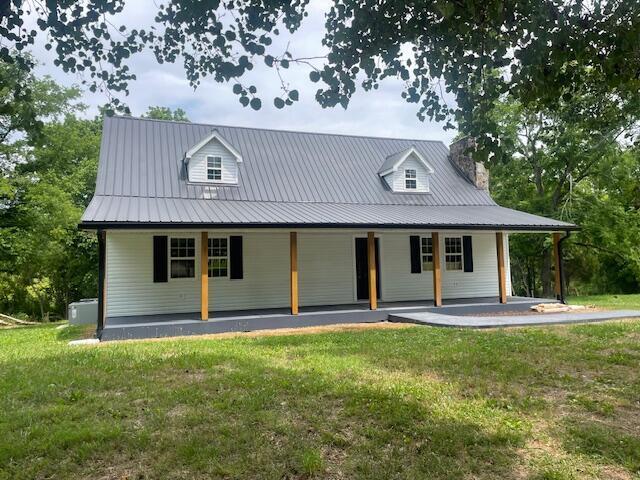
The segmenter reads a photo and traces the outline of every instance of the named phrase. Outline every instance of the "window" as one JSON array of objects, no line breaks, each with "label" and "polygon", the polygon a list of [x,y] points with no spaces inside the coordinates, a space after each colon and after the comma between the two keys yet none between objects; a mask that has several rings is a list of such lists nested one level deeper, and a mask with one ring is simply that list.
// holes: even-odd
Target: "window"
[{"label": "window", "polygon": [[421,248],[422,270],[425,271],[433,271],[433,256],[432,237],[421,237]]},{"label": "window", "polygon": [[445,266],[446,270],[450,270],[454,271],[458,270],[462,270],[463,264],[462,243],[462,239],[459,237],[445,237]]},{"label": "window", "polygon": [[171,238],[170,247],[170,266],[171,278],[195,278],[195,238]]},{"label": "window", "polygon": [[208,277],[227,277],[228,269],[228,249],[227,238],[208,238]]},{"label": "window", "polygon": [[207,180],[220,181],[222,180],[222,158],[218,156],[207,156]]},{"label": "window", "polygon": [[405,188],[414,190],[417,188],[416,171],[415,169],[406,169],[405,172]]}]

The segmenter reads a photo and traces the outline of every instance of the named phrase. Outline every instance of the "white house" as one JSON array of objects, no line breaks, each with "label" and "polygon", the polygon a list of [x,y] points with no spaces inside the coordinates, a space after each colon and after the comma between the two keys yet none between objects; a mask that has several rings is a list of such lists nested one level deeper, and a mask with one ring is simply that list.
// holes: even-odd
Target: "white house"
[{"label": "white house", "polygon": [[292,317],[310,307],[365,304],[372,310],[396,302],[422,302],[438,306],[449,299],[493,297],[505,303],[510,293],[508,234],[523,231],[555,232],[572,230],[574,225],[501,207],[489,197],[487,172],[468,155],[472,144],[467,139],[452,145],[451,154],[442,142],[323,134],[185,123],[125,117],[105,117],[96,192],[82,219],[81,228],[98,231],[100,251],[99,334],[111,320],[139,322],[152,316],[187,315],[206,321],[230,312],[284,308]]}]

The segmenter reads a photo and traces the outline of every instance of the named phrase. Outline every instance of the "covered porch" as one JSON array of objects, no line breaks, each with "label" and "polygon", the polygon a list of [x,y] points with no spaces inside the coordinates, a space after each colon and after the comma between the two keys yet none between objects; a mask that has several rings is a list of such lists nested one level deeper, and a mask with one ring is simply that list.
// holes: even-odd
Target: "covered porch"
[{"label": "covered porch", "polygon": [[[385,321],[396,314],[437,311],[463,315],[518,311],[545,300],[510,296],[508,235],[506,231],[328,230],[212,231],[143,232],[99,231],[100,261],[100,288],[98,334],[103,340],[188,335],[337,324]],[[190,278],[172,278],[172,239],[179,239],[178,254],[192,248],[177,264],[192,263],[192,267],[178,273],[190,272]],[[562,299],[560,254],[561,234],[556,232],[553,236],[556,255],[556,296]],[[212,272],[212,265],[224,269],[224,279]],[[229,251],[218,252],[221,240]],[[221,254],[226,259],[223,268],[218,258]],[[191,246],[185,247],[184,239],[192,239]],[[162,255],[157,259],[158,244]]]},{"label": "covered porch", "polygon": [[368,304],[361,303],[329,306],[301,307],[295,316],[288,308],[255,309],[218,312],[209,312],[208,321],[202,321],[200,312],[146,315],[107,318],[101,336],[102,341],[213,334],[229,332],[242,332],[277,329],[389,321],[391,317],[407,314],[436,312],[447,315],[485,315],[493,313],[518,312],[528,311],[531,305],[554,300],[528,297],[509,297],[509,303],[501,303],[497,297],[485,297],[481,298],[462,298],[445,300],[440,307],[435,307],[432,301],[380,302],[373,311]]}]

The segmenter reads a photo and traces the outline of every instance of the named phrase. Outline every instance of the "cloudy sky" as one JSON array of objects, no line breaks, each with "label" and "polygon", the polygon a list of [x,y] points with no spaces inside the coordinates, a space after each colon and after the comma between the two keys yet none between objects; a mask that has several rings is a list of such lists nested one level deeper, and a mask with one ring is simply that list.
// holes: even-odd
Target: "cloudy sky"
[{"label": "cloudy sky", "polygon": [[[297,66],[286,71],[286,81],[300,92],[300,101],[279,111],[273,105],[272,98],[281,94],[279,81],[275,71],[263,65],[261,60],[246,79],[257,86],[263,105],[260,111],[242,107],[233,93],[231,84],[220,84],[207,79],[194,91],[185,79],[181,64],[157,64],[153,56],[145,52],[136,56],[129,64],[138,79],[130,84],[130,94],[125,100],[135,116],[144,113],[149,105],[157,105],[184,109],[191,121],[231,125],[337,133],[441,140],[448,144],[456,132],[443,130],[442,124],[426,121],[421,123],[416,116],[417,106],[405,102],[400,96],[402,85],[400,81],[386,80],[377,91],[358,91],[346,111],[340,106],[324,110],[313,98],[318,86],[308,80],[309,67]],[[321,44],[324,28],[324,14],[328,4],[323,0],[312,0],[307,18],[302,27],[294,36],[286,36],[274,42],[270,54],[280,55],[290,41],[290,50],[295,57],[323,55]],[[154,0],[130,0],[124,12],[113,20],[115,25],[123,24],[137,28],[150,25],[157,8]],[[38,74],[48,74],[64,85],[78,84],[80,79],[53,66],[53,57],[39,43],[32,52],[41,63]],[[91,107],[87,114],[92,116],[97,113],[97,106],[106,103],[105,94],[93,93],[86,90],[82,101]]]}]

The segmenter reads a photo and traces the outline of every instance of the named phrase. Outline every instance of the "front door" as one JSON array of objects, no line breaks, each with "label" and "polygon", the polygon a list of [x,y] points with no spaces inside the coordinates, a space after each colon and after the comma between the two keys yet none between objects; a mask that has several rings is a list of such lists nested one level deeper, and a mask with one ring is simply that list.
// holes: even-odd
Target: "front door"
[{"label": "front door", "polygon": [[[355,245],[356,273],[356,278],[357,300],[369,300],[369,288],[368,284],[369,280],[368,259],[367,248],[367,238],[355,238]],[[380,280],[379,257],[379,244],[378,237],[374,239],[375,245],[376,267],[377,274],[376,278],[377,295],[380,299]]]}]

